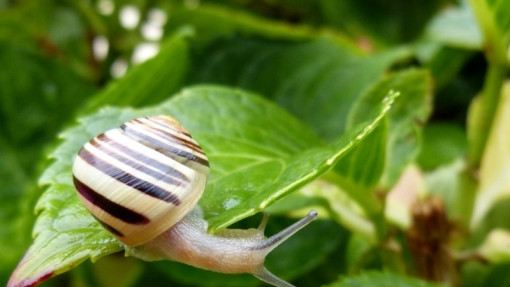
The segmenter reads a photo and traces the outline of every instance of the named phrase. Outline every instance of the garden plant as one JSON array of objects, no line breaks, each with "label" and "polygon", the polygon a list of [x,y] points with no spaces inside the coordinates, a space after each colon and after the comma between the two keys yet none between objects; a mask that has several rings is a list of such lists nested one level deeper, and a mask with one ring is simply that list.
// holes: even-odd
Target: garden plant
[{"label": "garden plant", "polygon": [[176,118],[200,145],[209,159],[210,175],[199,203],[210,234],[220,234],[228,228],[252,229],[268,218],[264,234],[270,237],[316,209],[318,217],[270,253],[264,263],[268,270],[296,286],[467,286],[510,286],[510,81],[510,0],[410,0],[181,0],[82,0],[74,1],[30,0],[22,1],[0,1],[0,253],[0,286],[94,286],[98,287],[173,286],[266,286],[251,274],[222,274],[171,261],[146,262],[125,254],[125,247],[83,206],[73,185],[72,163],[81,147],[95,136],[135,118],[164,114]]}]

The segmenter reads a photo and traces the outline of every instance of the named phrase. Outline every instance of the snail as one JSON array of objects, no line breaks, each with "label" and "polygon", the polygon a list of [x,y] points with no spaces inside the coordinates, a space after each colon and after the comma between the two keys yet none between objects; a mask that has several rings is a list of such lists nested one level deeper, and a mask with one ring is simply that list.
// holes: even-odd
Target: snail
[{"label": "snail", "polygon": [[264,267],[264,261],[267,254],[292,235],[317,217],[317,212],[312,211],[305,217],[278,233],[268,238],[264,236],[263,230],[267,221],[267,216],[263,219],[258,229],[224,229],[213,235],[207,232],[207,224],[197,203],[204,191],[209,171],[209,161],[199,145],[176,119],[165,115],[154,116],[134,119],[123,124],[118,128],[107,131],[97,136],[85,144],[76,157],[73,164],[73,181],[79,197],[91,214],[114,236],[124,245],[127,254],[149,261],[166,259],[180,262],[200,268],[223,273],[250,273],[263,281],[278,287],[294,286],[273,274]]}]

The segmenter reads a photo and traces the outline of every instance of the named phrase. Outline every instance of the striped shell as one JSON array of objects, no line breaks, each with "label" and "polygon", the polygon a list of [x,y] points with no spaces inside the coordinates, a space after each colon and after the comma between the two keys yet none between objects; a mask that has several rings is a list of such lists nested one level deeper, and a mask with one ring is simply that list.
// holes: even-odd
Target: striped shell
[{"label": "striped shell", "polygon": [[204,189],[209,170],[208,159],[198,144],[193,140],[188,132],[172,117],[162,115],[135,119],[125,123],[119,128],[110,130],[96,137],[83,146],[73,164],[73,179],[80,198],[89,211],[115,236],[126,245],[131,246],[141,245],[154,238],[169,228],[185,216],[196,204]]}]

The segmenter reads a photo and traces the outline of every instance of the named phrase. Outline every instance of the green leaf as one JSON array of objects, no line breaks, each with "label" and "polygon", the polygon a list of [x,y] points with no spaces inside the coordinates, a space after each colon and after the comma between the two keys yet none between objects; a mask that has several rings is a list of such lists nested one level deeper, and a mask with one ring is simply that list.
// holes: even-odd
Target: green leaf
[{"label": "green leaf", "polygon": [[[383,212],[383,206],[375,197],[373,191],[375,186],[382,181],[382,186],[388,190],[397,182],[406,166],[414,161],[420,148],[421,130],[430,113],[431,81],[428,71],[411,69],[392,74],[376,83],[362,95],[354,105],[349,116],[348,128],[351,129],[375,116],[376,111],[372,108],[375,104],[385,100],[389,91],[394,90],[402,94],[402,98],[388,114],[388,121],[383,122],[355,148],[349,151],[337,164],[335,168],[335,174],[329,174],[328,179],[342,187],[342,191],[348,194],[363,210],[366,216],[371,218],[380,236],[384,236],[382,229]],[[332,203],[331,210],[333,216],[352,231],[364,236],[368,240],[374,243],[374,226],[368,224],[361,218],[355,216],[356,212],[349,212],[350,204],[334,205],[339,200],[332,197],[333,192],[323,193],[319,191],[313,195],[325,198]]]},{"label": "green leaf", "polygon": [[326,286],[329,287],[388,287],[437,287],[445,285],[437,284],[433,283],[399,274],[392,273],[386,272],[377,272],[374,271],[370,272],[366,272],[360,275],[349,277],[343,278],[337,282]]},{"label": "green leaf", "polygon": [[[292,211],[295,215],[297,210],[302,213],[307,212],[312,208],[317,210],[321,216],[335,220],[339,224],[356,234],[361,236],[372,243],[376,243],[377,239],[373,222],[367,217],[367,213],[371,213],[380,212],[382,207],[379,202],[362,188],[351,183],[346,183],[345,179],[339,177],[335,172],[332,171],[327,173],[320,179],[314,181],[301,188],[298,193],[292,194],[268,208],[267,211],[272,212],[287,213]],[[370,140],[368,136],[361,144]],[[376,132],[376,128],[372,133]]]},{"label": "green leaf", "polygon": [[235,37],[206,46],[196,58],[190,79],[192,83],[210,82],[240,87],[269,97],[308,125],[322,137],[331,141],[345,132],[347,116],[353,104],[368,87],[379,80],[383,72],[396,62],[410,56],[410,49],[398,48],[374,55],[366,55],[344,43],[338,43],[322,38],[301,42],[287,42],[258,39],[248,39]]},{"label": "green leaf", "polygon": [[[392,187],[400,176],[404,168],[416,158],[420,147],[421,131],[431,112],[431,102],[432,86],[430,76],[426,70],[419,70],[411,69],[395,73],[380,81],[370,88],[356,103],[353,107],[349,116],[349,126],[354,126],[359,123],[365,121],[373,116],[373,111],[370,107],[384,99],[390,90],[397,91],[402,95],[388,115],[388,132],[386,152],[386,162],[382,160],[377,161],[378,165],[372,169],[376,172],[381,169],[380,166],[385,165],[384,173],[382,176],[382,184],[387,188]],[[365,174],[373,171],[371,169],[366,169],[362,161],[356,161],[350,169],[365,170]],[[371,175],[373,181],[376,175]],[[360,149],[359,152],[367,152]]]},{"label": "green leaf", "polygon": [[419,35],[429,19],[441,6],[446,1],[442,0],[436,0],[424,2],[414,0],[410,1],[397,0],[383,1],[362,0],[352,1],[321,0],[323,1],[309,1],[318,5],[322,14],[319,16],[322,21],[326,20],[330,25],[342,31],[346,31],[352,37],[358,39],[362,39],[372,45],[372,43],[384,45],[391,43],[399,43],[412,41]]},{"label": "green leaf", "polygon": [[219,38],[229,37],[236,34],[261,36],[266,38],[294,40],[302,40],[324,36],[336,42],[340,42],[347,43],[347,39],[340,34],[337,34],[332,31],[315,29],[307,25],[290,25],[282,21],[271,20],[267,18],[254,16],[250,11],[244,11],[240,9],[234,9],[223,6],[204,3],[197,7],[190,7],[186,5],[183,7],[174,7],[169,12],[169,19],[165,26],[165,30],[168,35],[177,32],[190,30],[194,37],[192,39],[202,45]]},{"label": "green leaf", "polygon": [[[213,170],[205,193],[200,202],[205,211],[206,218],[211,225],[211,230],[225,227],[241,219],[254,214],[294,190],[298,189],[330,169],[344,154],[367,136],[381,120],[381,112],[367,124],[363,125],[326,146],[306,127],[276,106],[268,105],[268,102],[257,98],[249,101],[244,97],[230,97],[228,102],[216,103],[207,89],[194,89],[194,93],[203,93],[202,103],[207,105],[198,114],[186,112],[187,107],[197,105],[192,97],[185,97],[186,91],[179,101],[173,102],[167,113],[174,115],[193,132],[193,136],[201,143],[209,158]],[[387,108],[396,95],[390,95],[382,105]],[[381,102],[371,108],[380,107]]]},{"label": "green leaf", "polygon": [[473,49],[478,50],[482,49],[483,43],[482,35],[473,13],[471,6],[464,1],[461,1],[460,5],[448,7],[436,15],[428,25],[425,34],[426,38],[435,42],[439,42],[448,46],[466,49]]},{"label": "green leaf", "polygon": [[49,156],[55,160],[40,178],[40,185],[47,187],[36,208],[39,214],[34,230],[35,241],[12,276],[10,286],[22,286],[41,281],[72,268],[87,258],[94,260],[102,256],[122,249],[121,245],[98,224],[78,200],[72,184],[71,167],[73,157],[83,144],[96,135],[110,128],[114,128],[129,119],[151,114],[169,114],[176,117],[201,144],[210,160],[212,171],[205,193],[200,202],[213,231],[225,227],[241,219],[254,214],[284,196],[316,178],[331,168],[343,155],[366,137],[384,117],[396,95],[389,96],[388,100],[373,107],[381,112],[365,125],[325,147],[318,138],[302,124],[280,109],[263,99],[241,91],[215,87],[198,87],[186,90],[179,95],[155,107],[137,110],[131,109],[104,109],[80,120],[80,125],[67,130],[60,135],[63,141]]},{"label": "green leaf", "polygon": [[[356,190],[352,192],[352,188],[346,188],[353,198],[357,197],[351,193],[366,192],[378,184],[380,178],[384,171],[386,160],[386,148],[388,136],[388,126],[387,121],[383,121],[376,130],[367,137],[365,141],[349,152],[339,162],[334,170],[338,173],[350,183],[354,185]],[[366,210],[372,212],[375,210]]]},{"label": "green leaf", "polygon": [[495,228],[487,235],[484,241],[477,249],[477,253],[481,255],[485,259],[492,263],[497,263],[510,262],[510,252],[508,248],[510,240],[510,234],[508,231],[501,228]]},{"label": "green leaf", "polygon": [[[461,80],[458,77],[464,66],[473,56],[475,52],[458,48],[453,48],[435,43],[437,45],[429,59],[424,59],[426,67],[429,69],[434,79],[436,90],[447,88],[456,84]],[[446,110],[448,103],[464,99],[464,93],[458,92],[461,94],[453,98],[451,97],[441,97],[441,95],[435,96],[439,102],[435,105]]]},{"label": "green leaf", "polygon": [[462,157],[466,154],[467,144],[465,131],[460,126],[450,123],[445,122],[441,123],[432,123],[426,126],[423,131],[423,142],[421,150],[417,160],[421,167],[424,169],[430,170],[453,162],[453,161]]}]

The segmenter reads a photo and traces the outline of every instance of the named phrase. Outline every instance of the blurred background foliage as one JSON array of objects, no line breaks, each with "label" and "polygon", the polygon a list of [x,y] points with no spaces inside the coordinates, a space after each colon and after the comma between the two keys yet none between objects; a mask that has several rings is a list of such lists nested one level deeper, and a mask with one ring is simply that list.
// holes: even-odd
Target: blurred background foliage
[{"label": "blurred background foliage", "polygon": [[[18,1],[0,0],[0,226],[0,284],[5,283],[31,242],[30,234],[36,217],[32,209],[41,193],[36,181],[46,164],[45,153],[54,146],[59,131],[71,124],[76,117],[107,105],[142,107],[158,103],[184,87],[194,84],[214,83],[236,87],[259,93],[289,111],[324,139],[331,140],[343,133],[348,125],[348,114],[362,94],[390,72],[419,67],[432,79],[429,88],[434,95],[429,107],[421,102],[414,122],[424,133],[416,133],[420,148],[409,152],[405,161],[386,182],[388,190],[410,165],[418,166],[428,193],[442,198],[450,220],[460,225],[458,237],[466,237],[474,195],[455,194],[455,190],[475,189],[477,176],[466,176],[465,158],[468,153],[467,125],[468,111],[475,96],[484,88],[490,57],[484,49],[484,36],[489,28],[478,25],[474,15],[484,18],[466,2],[447,0],[344,0],[183,0],[144,0],[130,1],[108,0],[46,0]],[[338,281],[339,276],[349,276],[366,269],[400,270],[387,262],[388,254],[369,252],[375,248],[350,229],[333,220],[323,220],[313,224],[304,236],[328,235],[311,241],[322,246],[312,262],[296,253],[287,254],[285,249],[272,255],[286,260],[270,260],[269,269],[301,286],[317,286],[330,283],[334,286],[368,286],[366,282],[396,282],[392,276],[355,277]],[[41,284],[47,286],[254,286],[261,283],[248,276],[226,276],[199,271],[174,262],[144,263],[114,255],[106,257],[95,264],[86,262],[74,270]],[[509,286],[508,260],[487,260],[467,251],[459,254],[459,262],[467,261],[457,273],[454,281],[463,286]],[[509,227],[507,202],[498,201],[464,246],[484,246],[486,254],[502,255],[481,242],[499,241],[487,235],[496,228]],[[119,92],[111,92],[118,80],[127,77],[135,83],[142,73],[153,81],[143,81],[137,89],[150,95],[141,99],[118,96]],[[150,64],[154,72],[163,65],[174,72],[172,78],[162,78],[147,69],[135,69],[163,49],[168,58]],[[293,220],[282,216],[267,228],[270,235]],[[306,239],[287,249],[305,253],[315,252],[316,247],[306,246]],[[408,278],[401,286],[427,286]],[[505,12],[501,12],[496,25],[506,27]],[[406,228],[396,230],[396,238],[405,241]],[[259,218],[244,220],[240,225],[255,225]],[[479,158],[468,171],[478,174]],[[503,7],[496,11],[505,11],[504,1],[488,1]],[[122,279],[112,282],[111,274],[122,274]],[[401,263],[411,264],[413,258],[404,258]],[[463,197],[468,203],[457,203]]]}]

